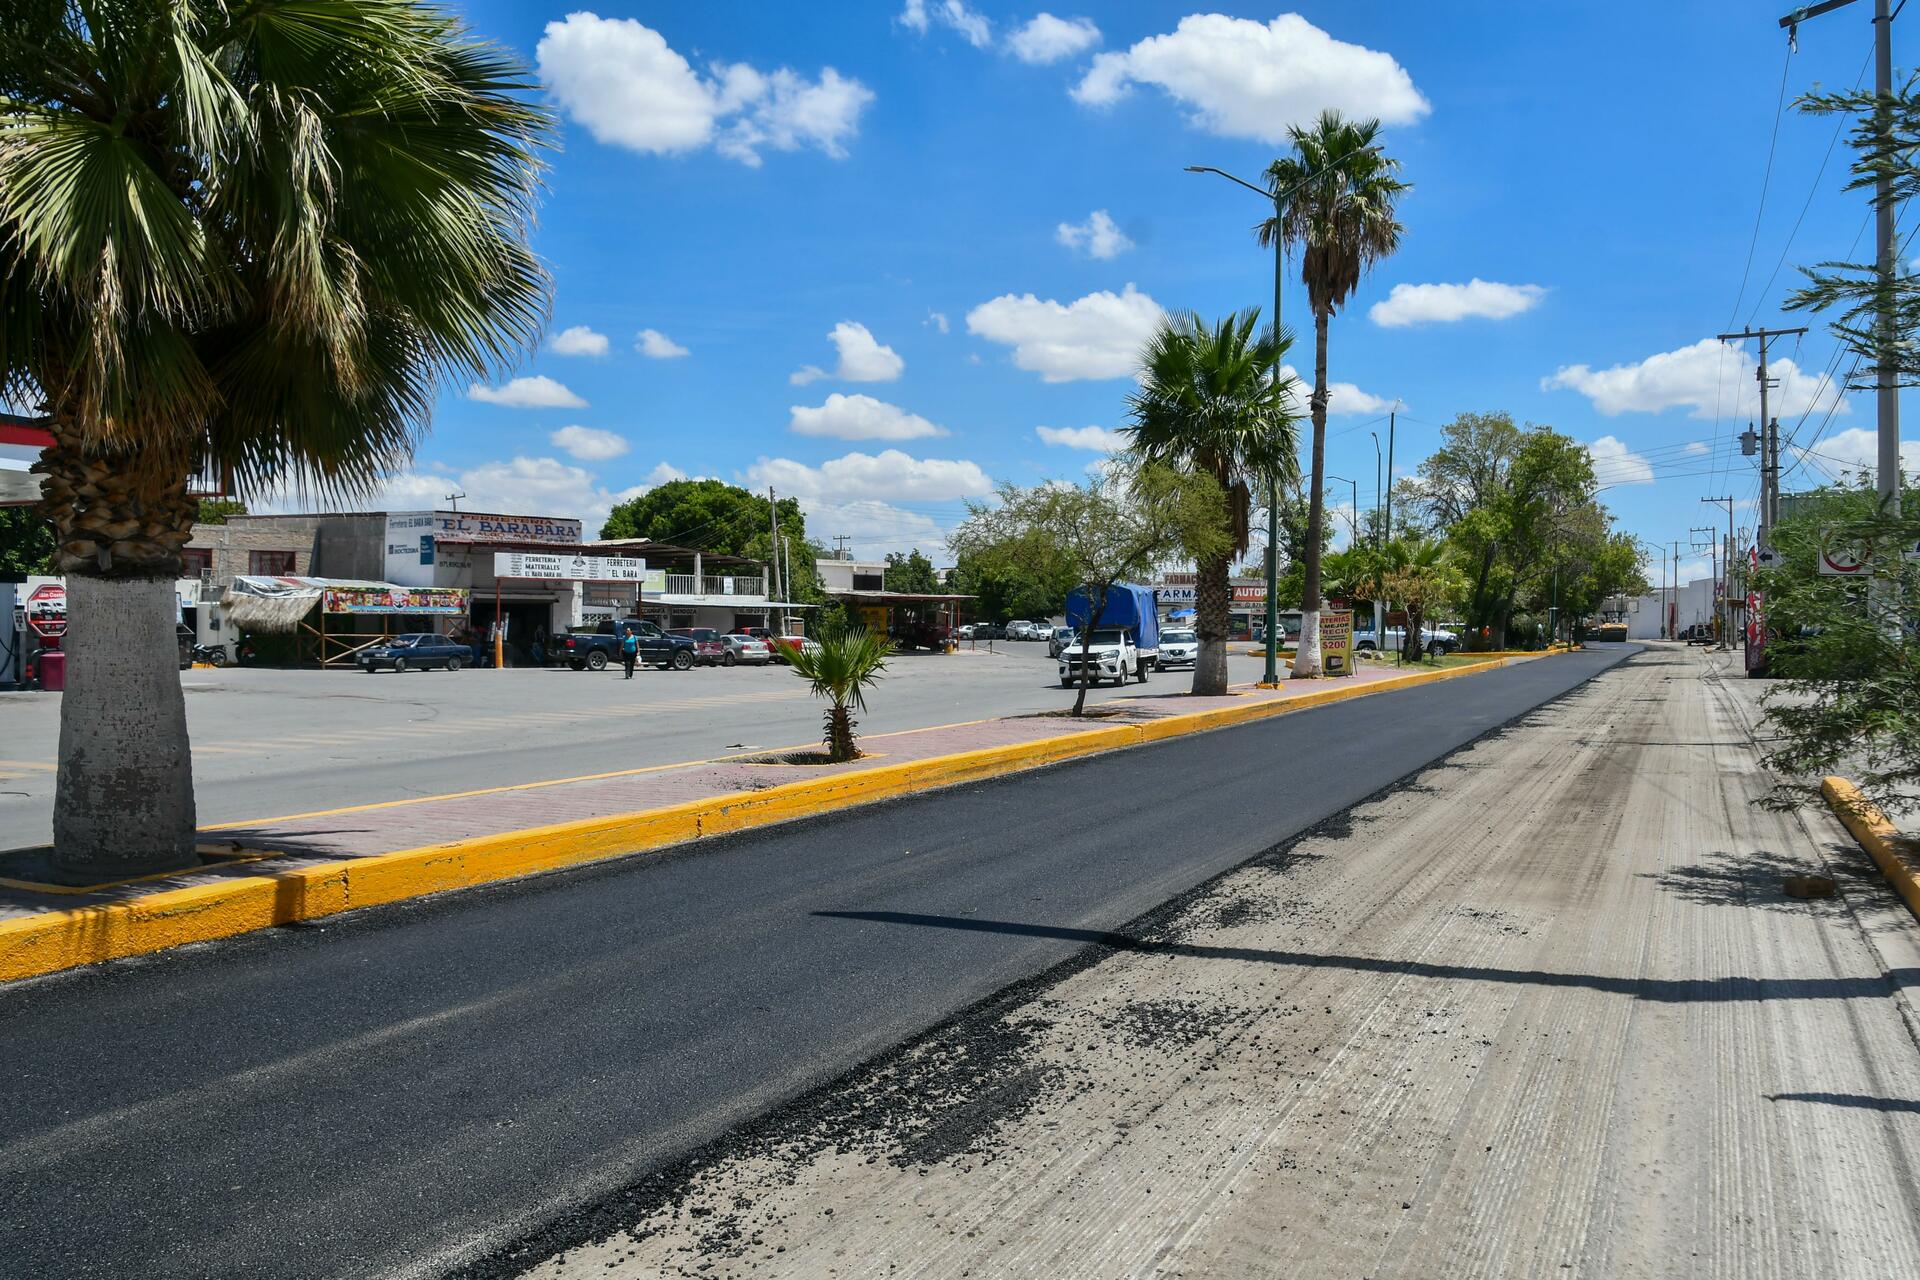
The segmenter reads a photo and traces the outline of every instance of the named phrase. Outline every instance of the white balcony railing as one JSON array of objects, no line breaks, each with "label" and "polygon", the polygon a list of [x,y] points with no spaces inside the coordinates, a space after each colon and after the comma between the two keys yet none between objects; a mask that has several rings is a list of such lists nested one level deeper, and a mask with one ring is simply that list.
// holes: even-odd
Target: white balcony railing
[{"label": "white balcony railing", "polygon": [[760,597],[763,593],[764,579],[760,576],[736,577],[668,573],[665,577],[665,591],[666,595]]}]

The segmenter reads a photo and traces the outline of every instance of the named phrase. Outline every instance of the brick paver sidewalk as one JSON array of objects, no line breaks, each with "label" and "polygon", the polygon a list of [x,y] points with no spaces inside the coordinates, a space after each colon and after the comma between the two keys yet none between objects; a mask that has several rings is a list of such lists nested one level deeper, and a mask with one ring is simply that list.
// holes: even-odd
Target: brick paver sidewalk
[{"label": "brick paver sidewalk", "polygon": [[1261,701],[1284,701],[1349,683],[1369,684],[1407,673],[1389,666],[1366,666],[1350,679],[1308,682],[1267,691],[1239,685],[1224,697],[1195,697],[1176,690],[1147,690],[1097,705],[1094,716],[1030,715],[864,736],[859,740],[867,755],[847,764],[824,766],[745,763],[739,758],[654,767],[587,778],[537,782],[472,793],[389,802],[206,829],[203,839],[276,852],[271,859],[205,867],[177,875],[83,894],[42,894],[0,886],[0,920],[125,900],[189,885],[337,860],[357,858],[598,817],[643,812],[688,802],[762,790],[784,783],[992,747],[1017,744]]}]

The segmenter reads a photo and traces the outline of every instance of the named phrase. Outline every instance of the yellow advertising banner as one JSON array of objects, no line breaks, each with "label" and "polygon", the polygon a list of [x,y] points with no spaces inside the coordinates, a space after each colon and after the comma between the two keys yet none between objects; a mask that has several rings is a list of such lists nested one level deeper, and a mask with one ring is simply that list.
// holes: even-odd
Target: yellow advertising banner
[{"label": "yellow advertising banner", "polygon": [[1323,611],[1320,616],[1320,623],[1323,672],[1331,677],[1353,675],[1353,614],[1349,611]]}]

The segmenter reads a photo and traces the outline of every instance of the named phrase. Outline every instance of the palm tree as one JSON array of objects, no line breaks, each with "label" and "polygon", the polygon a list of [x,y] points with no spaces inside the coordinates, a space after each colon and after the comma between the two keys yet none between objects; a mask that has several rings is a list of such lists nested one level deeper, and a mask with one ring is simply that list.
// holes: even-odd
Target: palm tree
[{"label": "palm tree", "polygon": [[547,312],[548,278],[526,242],[550,119],[534,102],[538,86],[515,56],[471,37],[453,16],[415,1],[131,0],[101,7],[62,0],[10,0],[0,15],[0,394],[40,406],[55,442],[42,456],[43,512],[56,530],[55,571],[67,576],[70,628],[54,824],[56,869],[64,880],[92,881],[195,865],[195,812],[183,699],[175,670],[173,586],[196,511],[190,476],[224,476],[244,495],[284,485],[335,499],[364,494],[412,451],[443,385],[496,372],[537,342]]},{"label": "palm tree", "polygon": [[1275,238],[1301,251],[1302,273],[1315,323],[1315,379],[1311,402],[1312,460],[1301,635],[1292,675],[1298,679],[1321,676],[1318,617],[1322,602],[1320,561],[1324,476],[1325,426],[1328,400],[1327,341],[1330,315],[1353,294],[1366,270],[1397,248],[1403,229],[1395,217],[1395,200],[1410,186],[1395,177],[1400,165],[1379,150],[1379,120],[1351,122],[1329,109],[1311,126],[1288,129],[1296,154],[1273,161],[1266,172],[1271,189],[1279,195],[1280,212],[1257,229],[1261,245],[1271,245]]},{"label": "palm tree", "polygon": [[1213,478],[1226,496],[1229,541],[1196,558],[1196,632],[1202,644],[1191,691],[1195,694],[1223,694],[1227,687],[1226,653],[1231,599],[1230,564],[1249,546],[1253,483],[1272,476],[1289,477],[1297,468],[1297,417],[1290,411],[1292,379],[1276,380],[1272,373],[1292,341],[1285,331],[1255,334],[1259,311],[1249,308],[1209,327],[1195,314],[1167,318],[1144,352],[1140,388],[1129,397],[1131,448],[1142,460]]},{"label": "palm tree", "polygon": [[1450,547],[1438,539],[1415,536],[1394,539],[1383,548],[1379,558],[1382,589],[1406,611],[1407,619],[1402,638],[1402,657],[1409,662],[1420,658],[1424,624],[1433,611],[1454,604],[1464,593],[1466,583]]},{"label": "palm tree", "polygon": [[810,680],[812,695],[829,699],[831,703],[824,717],[824,741],[830,762],[839,763],[856,759],[859,754],[855,744],[853,708],[865,712],[864,690],[876,684],[893,650],[888,638],[861,626],[826,634],[814,645],[802,645],[791,652],[789,661],[796,673]]}]

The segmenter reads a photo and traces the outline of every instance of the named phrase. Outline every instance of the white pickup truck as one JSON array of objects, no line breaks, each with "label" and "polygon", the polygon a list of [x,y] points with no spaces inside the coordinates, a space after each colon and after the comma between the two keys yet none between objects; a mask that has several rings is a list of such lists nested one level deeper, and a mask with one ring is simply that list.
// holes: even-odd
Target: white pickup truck
[{"label": "white pickup truck", "polygon": [[[1371,628],[1355,631],[1352,645],[1356,652],[1369,652],[1377,650],[1390,654],[1402,652],[1405,632],[1403,627],[1388,627],[1384,633],[1384,643],[1380,642]],[[1439,629],[1423,626],[1420,633],[1420,648],[1430,656],[1437,657],[1451,652],[1461,644],[1458,637]]]},{"label": "white pickup truck", "polygon": [[[1094,631],[1086,648],[1088,685],[1109,682],[1124,686],[1131,677],[1146,683],[1153,655],[1143,654],[1136,646],[1130,628],[1102,626]],[[1079,684],[1083,649],[1080,643],[1076,643],[1061,651],[1058,669],[1061,688],[1072,688]]]}]

